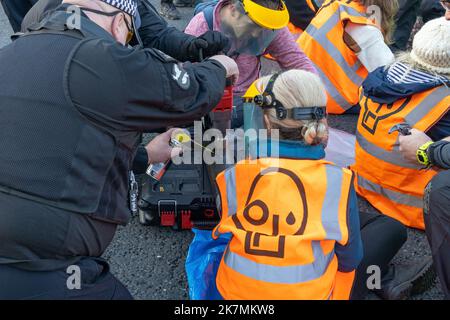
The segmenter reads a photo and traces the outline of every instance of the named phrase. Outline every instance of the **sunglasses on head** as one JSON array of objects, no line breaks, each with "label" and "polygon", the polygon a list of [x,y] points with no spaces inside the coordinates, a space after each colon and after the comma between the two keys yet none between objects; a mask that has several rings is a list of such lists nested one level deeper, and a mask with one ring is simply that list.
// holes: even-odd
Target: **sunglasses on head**
[{"label": "sunglasses on head", "polygon": [[112,17],[113,17],[119,14],[123,14],[125,22],[128,32],[126,40],[127,45],[130,41],[131,41],[134,35],[133,21],[131,21],[131,27],[128,21],[124,12],[119,10],[111,12],[105,12],[93,9],[83,7],[79,9],[86,11],[105,16]]}]

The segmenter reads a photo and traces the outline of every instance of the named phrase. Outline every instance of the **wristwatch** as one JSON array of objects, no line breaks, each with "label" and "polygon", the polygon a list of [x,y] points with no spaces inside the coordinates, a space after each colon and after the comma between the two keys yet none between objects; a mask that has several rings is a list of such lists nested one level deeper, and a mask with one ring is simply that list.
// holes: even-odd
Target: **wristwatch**
[{"label": "wristwatch", "polygon": [[[436,165],[436,161],[435,156],[436,156],[435,151],[438,147],[439,148],[444,145],[450,144],[450,141],[442,140],[435,142],[429,146],[427,150],[427,154],[429,161],[431,165],[432,166]],[[439,164],[439,161],[438,162]]]},{"label": "wristwatch", "polygon": [[428,152],[427,152],[430,145],[434,143],[433,141],[430,141],[420,146],[416,152],[416,157],[418,162],[426,167],[430,167],[431,165],[430,157],[428,156]]}]

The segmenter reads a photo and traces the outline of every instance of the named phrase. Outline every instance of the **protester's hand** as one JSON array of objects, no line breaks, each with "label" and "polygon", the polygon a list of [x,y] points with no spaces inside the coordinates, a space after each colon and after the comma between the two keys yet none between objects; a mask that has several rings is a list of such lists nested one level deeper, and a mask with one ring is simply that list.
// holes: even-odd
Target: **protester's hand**
[{"label": "protester's hand", "polygon": [[432,141],[430,137],[429,137],[424,133],[416,129],[411,129],[411,135],[404,136],[402,135],[399,136],[400,150],[404,158],[409,162],[418,164],[416,153],[420,146],[430,141]]},{"label": "protester's hand", "polygon": [[232,79],[233,83],[236,83],[239,77],[239,70],[237,65],[235,61],[227,56],[223,55],[215,55],[210,58],[210,59],[218,61],[226,70],[226,76],[227,80],[228,78]]},{"label": "protester's hand", "polygon": [[172,148],[170,145],[170,141],[172,137],[177,131],[182,129],[173,128],[157,136],[150,142],[145,146],[148,156],[149,164],[153,163],[157,163],[164,162],[178,155],[182,152],[182,149],[178,147]]},{"label": "protester's hand", "polygon": [[[222,53],[227,52],[230,46],[230,42],[228,38],[221,33],[217,31],[207,31],[207,32],[193,40],[188,47],[188,55],[192,61],[200,61],[205,58]],[[202,55],[201,57],[200,51],[202,51]]]}]

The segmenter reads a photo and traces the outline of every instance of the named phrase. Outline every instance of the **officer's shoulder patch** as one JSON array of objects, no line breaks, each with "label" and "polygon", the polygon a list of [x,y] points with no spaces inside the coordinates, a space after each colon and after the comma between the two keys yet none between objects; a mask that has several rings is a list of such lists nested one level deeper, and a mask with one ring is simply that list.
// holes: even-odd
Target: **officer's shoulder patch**
[{"label": "officer's shoulder patch", "polygon": [[172,75],[172,77],[182,89],[187,90],[190,86],[190,78],[188,72],[184,70],[181,64],[173,64]]}]

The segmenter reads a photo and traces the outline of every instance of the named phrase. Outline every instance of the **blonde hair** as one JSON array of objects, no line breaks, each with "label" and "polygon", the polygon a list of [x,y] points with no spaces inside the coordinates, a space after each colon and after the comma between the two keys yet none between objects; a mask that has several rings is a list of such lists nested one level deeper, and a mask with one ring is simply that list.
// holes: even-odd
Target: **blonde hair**
[{"label": "blonde hair", "polygon": [[392,36],[394,32],[396,27],[396,23],[395,19],[399,8],[398,0],[357,0],[368,9],[371,6],[376,6],[380,8],[381,14],[380,21],[379,21],[382,33],[383,33],[385,40],[387,44],[392,44]]},{"label": "blonde hair", "polygon": [[[315,107],[326,106],[327,98],[325,87],[318,76],[310,72],[302,70],[290,70],[280,74],[274,83],[273,92],[275,98],[281,102],[286,109],[292,109],[296,107]],[[291,140],[300,140],[309,145],[313,145],[325,142],[328,138],[328,128],[325,120],[319,120],[301,121],[290,119],[279,120],[274,109],[265,109],[265,114],[268,118],[271,124],[273,129],[279,129],[280,139]],[[267,76],[260,79],[256,84],[259,91],[263,92],[272,76]]]}]

